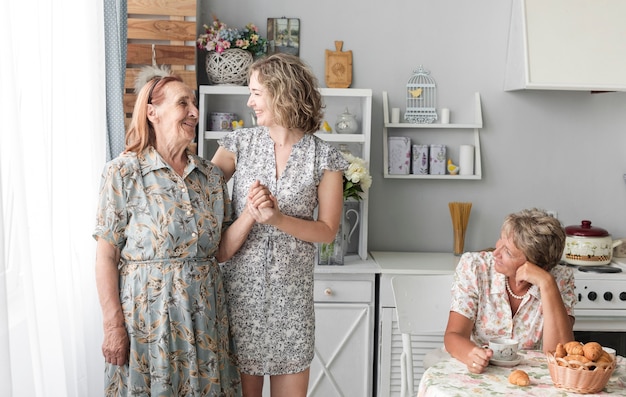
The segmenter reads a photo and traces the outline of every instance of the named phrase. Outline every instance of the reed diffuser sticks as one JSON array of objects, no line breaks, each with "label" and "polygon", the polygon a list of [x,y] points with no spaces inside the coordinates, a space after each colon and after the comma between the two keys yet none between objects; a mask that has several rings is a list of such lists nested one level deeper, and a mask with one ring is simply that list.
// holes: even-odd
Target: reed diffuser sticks
[{"label": "reed diffuser sticks", "polygon": [[452,221],[454,242],[453,249],[454,255],[460,256],[463,252],[465,235],[470,216],[472,204],[471,202],[449,202],[448,204]]}]

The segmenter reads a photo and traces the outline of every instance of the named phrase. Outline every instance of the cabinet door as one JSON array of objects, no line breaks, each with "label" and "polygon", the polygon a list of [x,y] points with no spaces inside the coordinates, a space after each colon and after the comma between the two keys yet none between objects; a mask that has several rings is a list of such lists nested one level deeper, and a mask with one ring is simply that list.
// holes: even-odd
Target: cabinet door
[{"label": "cabinet door", "polygon": [[370,305],[365,303],[315,303],[316,331],[315,356],[310,369],[309,397],[372,396],[372,371],[373,367],[372,346],[372,309]]}]

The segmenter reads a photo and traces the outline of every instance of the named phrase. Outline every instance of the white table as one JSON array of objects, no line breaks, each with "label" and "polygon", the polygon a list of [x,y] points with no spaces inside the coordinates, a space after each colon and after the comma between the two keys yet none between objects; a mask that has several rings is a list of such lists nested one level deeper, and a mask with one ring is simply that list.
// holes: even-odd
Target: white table
[{"label": "white table", "polygon": [[[510,368],[489,365],[482,374],[476,374],[470,373],[464,364],[453,358],[442,361],[426,370],[422,377],[418,391],[418,397],[440,397],[453,396],[457,397],[470,396],[538,396],[543,397],[562,396],[626,396],[626,385],[623,380],[626,375],[626,359],[618,355],[617,366],[606,387],[597,394],[584,394],[570,393],[555,387],[550,377],[546,358],[543,352],[535,351],[523,351],[519,353],[524,357],[519,365]],[[508,376],[515,369],[521,369],[528,373],[531,380],[530,386],[522,387],[513,385],[508,382]]]}]

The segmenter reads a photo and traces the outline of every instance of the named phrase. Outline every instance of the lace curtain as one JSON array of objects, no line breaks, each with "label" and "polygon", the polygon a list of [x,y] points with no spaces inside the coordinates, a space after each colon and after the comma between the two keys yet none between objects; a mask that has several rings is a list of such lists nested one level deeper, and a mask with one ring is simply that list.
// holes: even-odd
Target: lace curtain
[{"label": "lace curtain", "polygon": [[106,158],[106,126],[103,0],[31,0],[0,2],[0,244],[0,396],[70,396],[82,397],[102,395],[103,360],[100,351],[102,332],[94,275],[95,243],[91,236],[100,174]]}]

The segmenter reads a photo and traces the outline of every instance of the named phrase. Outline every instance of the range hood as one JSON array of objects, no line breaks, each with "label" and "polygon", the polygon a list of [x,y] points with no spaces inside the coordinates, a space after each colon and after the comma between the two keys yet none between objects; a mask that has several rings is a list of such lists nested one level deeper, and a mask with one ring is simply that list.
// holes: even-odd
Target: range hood
[{"label": "range hood", "polygon": [[513,0],[512,5],[505,80],[505,91],[526,89],[545,90],[614,91],[626,91],[626,0]]}]

